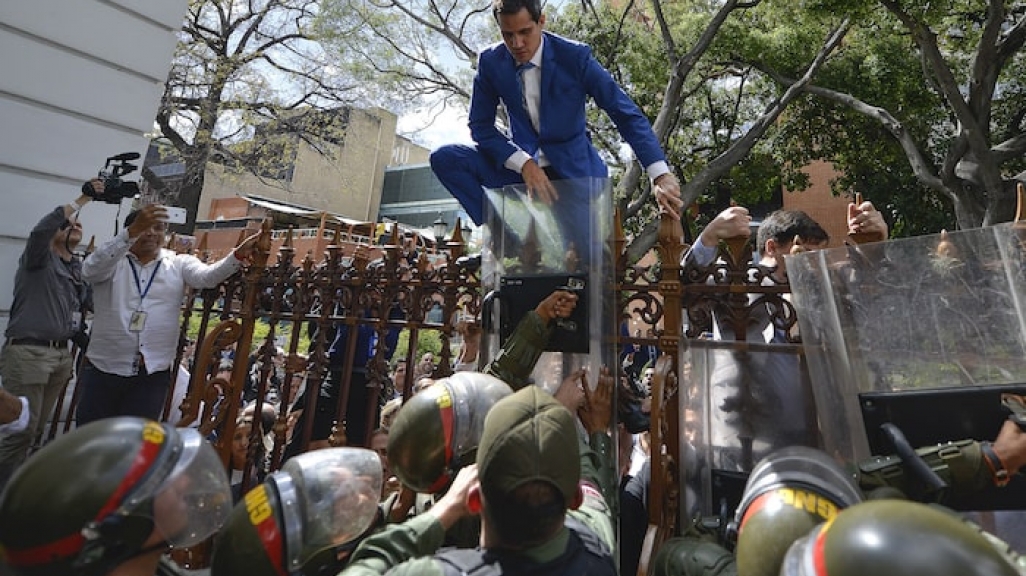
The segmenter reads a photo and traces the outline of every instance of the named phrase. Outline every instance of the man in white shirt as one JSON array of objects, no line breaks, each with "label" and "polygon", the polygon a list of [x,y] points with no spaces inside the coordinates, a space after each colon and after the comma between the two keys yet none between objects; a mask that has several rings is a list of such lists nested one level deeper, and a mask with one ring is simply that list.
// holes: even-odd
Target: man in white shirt
[{"label": "man in white shirt", "polygon": [[250,236],[222,260],[208,265],[193,256],[164,249],[167,210],[157,205],[150,205],[128,214],[122,231],[86,258],[82,271],[83,278],[94,286],[94,315],[90,344],[77,381],[81,391],[77,411],[78,426],[105,417],[129,415],[159,420],[170,385],[170,370],[178,344],[180,312],[186,287],[207,288],[216,286],[236,272],[251,255],[258,235]]},{"label": "man in white shirt", "polygon": [[27,427],[30,411],[27,398],[14,396],[0,387],[0,433],[7,432],[18,432],[23,430]]}]

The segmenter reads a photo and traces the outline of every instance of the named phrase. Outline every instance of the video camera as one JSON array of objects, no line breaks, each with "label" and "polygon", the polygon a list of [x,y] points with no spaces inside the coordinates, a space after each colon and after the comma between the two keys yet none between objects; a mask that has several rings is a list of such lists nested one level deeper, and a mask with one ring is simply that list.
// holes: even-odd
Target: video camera
[{"label": "video camera", "polygon": [[128,161],[140,158],[139,152],[127,152],[107,158],[104,168],[99,171],[98,176],[104,183],[104,189],[102,194],[97,194],[89,181],[82,186],[82,192],[89,197],[111,204],[119,204],[122,199],[135,197],[139,192],[138,183],[134,181],[125,181],[120,178],[136,170],[138,166]]}]

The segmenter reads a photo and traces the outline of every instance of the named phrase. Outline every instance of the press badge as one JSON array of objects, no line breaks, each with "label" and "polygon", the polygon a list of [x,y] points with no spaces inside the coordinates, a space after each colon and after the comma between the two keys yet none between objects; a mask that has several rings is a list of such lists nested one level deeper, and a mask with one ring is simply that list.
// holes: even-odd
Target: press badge
[{"label": "press badge", "polygon": [[147,312],[143,311],[136,311],[131,314],[128,330],[134,333],[139,333],[143,331],[146,322]]}]

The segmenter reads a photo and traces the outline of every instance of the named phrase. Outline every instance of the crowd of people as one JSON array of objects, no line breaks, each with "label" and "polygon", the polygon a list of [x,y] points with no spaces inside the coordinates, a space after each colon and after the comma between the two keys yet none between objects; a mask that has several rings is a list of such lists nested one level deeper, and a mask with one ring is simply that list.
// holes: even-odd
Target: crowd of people
[{"label": "crowd of people", "polygon": [[[568,537],[575,548],[587,553],[588,563],[612,573],[613,523],[602,490],[610,483],[597,481],[578,487],[581,469],[566,462],[578,462],[577,414],[603,459],[580,450],[584,470],[601,470],[610,465],[607,431],[611,421],[612,378],[606,372],[591,395],[583,372],[576,373],[554,397],[532,385],[517,393],[494,376],[464,370],[441,380],[432,379],[433,357],[424,355],[416,368],[422,377],[391,423],[386,412],[363,448],[330,448],[302,453],[290,458],[278,472],[248,470],[261,481],[252,490],[242,491],[237,480],[241,469],[254,464],[248,439],[255,428],[270,429],[276,408],[247,403],[236,424],[228,476],[212,446],[194,427],[173,427],[142,415],[113,415],[86,422],[37,451],[14,476],[0,503],[0,538],[8,565],[20,573],[143,574],[174,573],[175,567],[165,554],[169,546],[189,546],[219,531],[212,567],[214,574],[235,574],[257,561],[256,573],[274,574],[301,567],[306,564],[376,572],[378,560],[360,556],[366,547],[396,543],[385,524],[417,526],[434,517],[439,522],[428,527],[429,542],[458,520],[468,527],[475,543],[480,530],[484,546],[498,549],[517,543],[548,548]],[[69,493],[78,512],[62,515],[60,523],[47,522],[62,504],[49,493],[60,477],[51,473],[71,456],[90,463],[85,472],[98,481],[77,483]],[[258,499],[275,518],[294,517],[297,505],[306,510],[279,543],[249,538],[262,521],[253,511]],[[543,328],[571,313],[577,296],[559,290],[540,302],[528,320]],[[417,507],[410,486],[423,471],[409,460],[441,452],[447,457],[438,476],[446,481],[431,483]],[[456,428],[439,428],[438,445],[424,444],[425,428],[416,424],[418,411],[438,413],[445,406]],[[526,541],[521,533],[523,519],[519,517],[510,526],[510,509],[519,509],[520,499],[537,510],[539,526]],[[536,360],[544,343],[532,328],[517,348]],[[562,515],[581,506],[585,502],[584,528],[562,529]],[[506,462],[511,457],[559,464],[532,474],[525,467]],[[506,355],[502,372],[525,375],[521,356]],[[483,463],[479,489],[473,458],[488,453],[494,454],[494,463]],[[508,511],[485,515],[480,528],[464,521],[489,509]],[[55,536],[76,523],[82,527],[71,540]],[[375,514],[360,514],[368,501],[374,504]],[[481,507],[460,503],[467,498],[483,501]],[[286,557],[274,553],[277,545],[286,547]],[[540,450],[533,455],[522,455],[523,447]],[[9,530],[16,525],[30,527],[29,532]],[[493,444],[490,450],[477,449],[485,440]],[[512,429],[521,431],[507,439],[503,435]],[[507,396],[512,405],[500,409]],[[284,559],[297,564],[279,566]],[[49,529],[35,530],[43,522]]]}]

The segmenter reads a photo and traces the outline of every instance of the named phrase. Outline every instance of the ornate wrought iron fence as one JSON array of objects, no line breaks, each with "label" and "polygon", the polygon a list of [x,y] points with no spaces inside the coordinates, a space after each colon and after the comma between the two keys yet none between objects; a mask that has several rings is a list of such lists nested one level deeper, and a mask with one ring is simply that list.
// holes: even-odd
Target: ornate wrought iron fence
[{"label": "ornate wrought iron fence", "polygon": [[[464,256],[465,248],[459,225],[435,258],[406,256],[395,231],[373,260],[368,250],[345,251],[339,230],[323,254],[295,255],[290,231],[286,236],[274,265],[268,265],[272,236],[270,221],[263,222],[259,254],[251,266],[214,289],[190,291],[184,303],[178,354],[183,353],[189,333],[198,334],[187,394],[179,406],[167,405],[164,418],[181,411],[180,426],[194,425],[209,436],[227,467],[243,391],[251,374],[248,359],[253,351],[260,367],[252,380],[257,406],[268,400],[278,335],[287,335],[280,394],[285,400],[293,394],[293,374],[304,374],[306,390],[318,390],[329,374],[329,365],[342,374],[335,412],[338,423],[329,443],[345,444],[344,416],[349,399],[352,372],[365,368],[372,401],[391,397],[398,391],[408,399],[412,393],[415,345],[406,350],[407,376],[397,385],[390,380],[386,346],[377,346],[364,367],[357,364],[356,338],[348,338],[347,348],[329,358],[329,334],[338,326],[371,328],[378,342],[384,342],[391,331],[406,329],[412,344],[420,331],[437,331],[443,344],[434,377],[451,374],[450,341],[455,331],[455,317],[480,318],[482,294],[477,267]],[[618,255],[615,282],[620,311],[652,328],[652,337],[611,336],[619,345],[631,343],[659,348],[652,390],[652,482],[650,491],[648,552],[681,530],[677,510],[682,419],[679,412],[678,351],[682,340],[710,331],[713,313],[743,327],[753,308],[751,293],[759,303],[771,303],[782,312],[775,322],[786,330],[795,324],[794,310],[784,296],[790,291],[786,284],[763,285],[767,270],[751,263],[752,249],[745,239],[725,243],[716,262],[706,267],[681,264],[687,248],[680,223],[663,216],[655,248],[655,261],[649,264],[627,263],[624,249],[627,240],[621,226],[614,227],[613,250]],[[275,440],[264,465],[272,471],[280,466],[289,431],[289,401],[278,402],[270,432]],[[248,459],[243,475],[243,489],[256,483],[250,474],[263,442],[255,425],[250,436]],[[218,373],[219,360],[230,352],[236,358],[230,374]],[[311,439],[309,428],[292,431],[306,448]],[[307,394],[303,410],[314,411],[319,394]],[[266,336],[255,340],[253,331],[258,322],[268,324]],[[441,307],[442,322],[429,320],[429,311]],[[195,253],[202,259],[209,258],[202,239]],[[310,335],[307,349],[300,349],[303,331]],[[73,413],[75,399],[57,413]],[[379,406],[370,401],[367,411],[376,414]],[[734,331],[743,338],[744,329]]]}]

